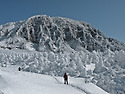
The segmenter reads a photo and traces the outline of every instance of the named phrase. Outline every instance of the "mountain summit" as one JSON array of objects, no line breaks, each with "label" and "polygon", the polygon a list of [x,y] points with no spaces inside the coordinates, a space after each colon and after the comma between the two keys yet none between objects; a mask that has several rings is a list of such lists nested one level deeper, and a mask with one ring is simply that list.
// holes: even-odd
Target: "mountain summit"
[{"label": "mountain summit", "polygon": [[125,69],[125,62],[124,64],[125,58],[125,44],[116,40],[116,39],[106,37],[103,33],[96,29],[91,25],[84,22],[74,20],[66,18],[58,17],[52,17],[44,15],[39,15],[28,18],[27,20],[18,22],[11,22],[0,26],[0,62],[1,66],[5,67],[9,65],[17,65],[21,66],[24,71],[26,71],[45,74],[62,76],[65,72],[69,74],[71,76],[78,77],[82,77],[86,78],[87,82],[91,81],[93,83],[97,85],[108,92],[112,94],[124,94],[125,90],[123,86],[125,85],[125,75],[124,77]]},{"label": "mountain summit", "polygon": [[[83,22],[73,20],[66,18],[56,17],[52,17],[44,15],[39,15],[28,18],[26,21],[25,21],[14,23],[9,23],[5,25],[0,26],[0,40],[3,41],[7,38],[6,44],[5,42],[6,47],[14,48],[14,46],[18,48],[28,49],[29,50],[33,49],[39,51],[43,51],[48,50],[56,52],[65,51],[69,46],[71,49],[72,50],[82,50],[84,49],[89,51],[90,52],[95,51],[99,51],[103,52],[108,49],[112,51],[117,51],[122,49],[125,50],[125,44],[121,43],[116,40],[112,38],[108,38],[102,33],[98,30],[95,29],[95,28],[88,24]],[[27,45],[31,47],[30,48],[28,47],[27,46]],[[20,38],[21,40],[18,39]]]}]

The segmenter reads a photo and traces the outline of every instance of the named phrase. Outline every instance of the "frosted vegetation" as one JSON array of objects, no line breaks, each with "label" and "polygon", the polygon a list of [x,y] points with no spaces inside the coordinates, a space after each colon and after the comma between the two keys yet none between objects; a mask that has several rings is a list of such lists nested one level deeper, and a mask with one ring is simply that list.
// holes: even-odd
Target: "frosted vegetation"
[{"label": "frosted vegetation", "polygon": [[90,25],[86,23],[65,18],[58,17],[54,17],[52,18],[48,16],[44,15],[40,16],[40,15],[29,18],[28,20],[19,22],[17,23],[9,23],[5,25],[0,26],[0,62],[1,66],[4,67],[11,65],[19,65],[25,71],[46,74],[51,75],[62,76],[66,71],[70,76],[77,77],[83,77],[85,78],[87,82],[91,82],[97,85],[108,92],[112,94],[124,94],[125,90],[125,44],[118,41],[112,38],[109,38],[105,36],[101,32]]}]

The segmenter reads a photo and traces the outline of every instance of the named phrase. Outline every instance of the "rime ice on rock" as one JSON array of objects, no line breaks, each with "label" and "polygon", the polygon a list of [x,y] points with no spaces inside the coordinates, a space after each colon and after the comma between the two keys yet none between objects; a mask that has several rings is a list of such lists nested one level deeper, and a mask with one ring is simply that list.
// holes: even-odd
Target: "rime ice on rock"
[{"label": "rime ice on rock", "polygon": [[105,90],[109,92],[113,92],[110,94],[115,94],[115,92],[125,92],[124,88],[124,84],[125,62],[124,64],[125,58],[125,44],[118,41],[112,38],[107,37],[101,32],[90,25],[84,22],[76,21],[71,19],[59,17],[52,17],[44,15],[39,15],[28,18],[28,20],[18,22],[14,22],[3,25],[0,26],[0,65],[4,67],[11,65],[21,65],[23,70],[32,72],[48,74],[53,75],[57,75],[62,76],[65,72],[72,76],[89,78],[89,81],[91,81],[99,86]]}]

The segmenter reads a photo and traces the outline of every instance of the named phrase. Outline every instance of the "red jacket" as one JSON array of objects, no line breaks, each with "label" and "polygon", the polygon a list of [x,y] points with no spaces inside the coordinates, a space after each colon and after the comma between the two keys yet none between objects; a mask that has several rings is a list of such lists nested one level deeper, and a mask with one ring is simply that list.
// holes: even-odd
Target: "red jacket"
[{"label": "red jacket", "polygon": [[64,75],[64,79],[67,80],[68,80],[68,77],[66,73]]}]

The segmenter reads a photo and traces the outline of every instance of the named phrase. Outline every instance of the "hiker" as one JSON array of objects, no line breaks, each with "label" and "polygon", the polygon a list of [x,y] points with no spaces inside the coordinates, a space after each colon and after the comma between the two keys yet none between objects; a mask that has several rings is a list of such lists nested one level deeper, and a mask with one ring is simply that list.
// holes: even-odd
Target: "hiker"
[{"label": "hiker", "polygon": [[21,68],[19,66],[18,71],[21,71]]},{"label": "hiker", "polygon": [[68,77],[66,73],[64,75],[64,84],[68,84]]}]

